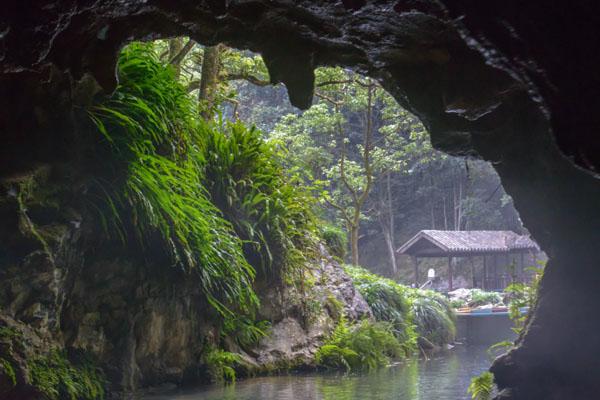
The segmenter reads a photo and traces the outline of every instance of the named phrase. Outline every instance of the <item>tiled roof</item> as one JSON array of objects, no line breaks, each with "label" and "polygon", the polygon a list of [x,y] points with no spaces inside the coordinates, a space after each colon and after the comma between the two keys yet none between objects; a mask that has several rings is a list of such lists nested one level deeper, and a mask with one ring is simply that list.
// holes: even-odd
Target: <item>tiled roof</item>
[{"label": "tiled roof", "polygon": [[511,231],[453,231],[431,230],[422,230],[397,250],[398,253],[405,254],[412,254],[417,251],[412,248],[422,239],[427,240],[439,249],[438,253],[447,255],[463,253],[504,253],[521,250],[539,250],[538,246],[529,236],[519,235]]}]

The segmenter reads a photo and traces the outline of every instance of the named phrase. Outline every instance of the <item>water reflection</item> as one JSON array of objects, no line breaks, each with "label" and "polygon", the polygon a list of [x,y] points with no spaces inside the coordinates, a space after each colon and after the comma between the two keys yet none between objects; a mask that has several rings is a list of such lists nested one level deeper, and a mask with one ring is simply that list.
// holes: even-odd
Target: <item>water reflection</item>
[{"label": "water reflection", "polygon": [[441,353],[428,360],[415,360],[368,374],[356,375],[327,374],[293,375],[257,378],[239,382],[233,385],[222,387],[212,386],[188,392],[183,392],[167,395],[144,397],[147,400],[306,400],[464,400],[470,399],[466,392],[471,377],[487,369],[491,363],[485,346],[474,346],[466,347],[460,346],[451,351]]}]

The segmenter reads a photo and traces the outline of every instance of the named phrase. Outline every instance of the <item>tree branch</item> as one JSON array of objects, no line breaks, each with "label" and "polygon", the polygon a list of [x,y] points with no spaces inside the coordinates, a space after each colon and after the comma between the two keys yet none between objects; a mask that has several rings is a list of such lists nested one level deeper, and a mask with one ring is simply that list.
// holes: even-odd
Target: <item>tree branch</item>
[{"label": "tree branch", "polygon": [[183,47],[169,62],[169,64],[174,65],[178,65],[182,62],[184,58],[191,50],[194,47],[195,43],[192,39],[189,39],[188,41]]},{"label": "tree branch", "polygon": [[348,79],[346,80],[332,80],[321,82],[316,84],[316,87],[321,87],[331,85],[341,84],[345,84],[354,82],[354,79]]},{"label": "tree branch", "polygon": [[228,74],[221,76],[222,80],[230,81],[237,80],[245,80],[254,85],[259,86],[266,86],[271,85],[271,81],[262,79],[250,74],[239,73],[235,74]]}]

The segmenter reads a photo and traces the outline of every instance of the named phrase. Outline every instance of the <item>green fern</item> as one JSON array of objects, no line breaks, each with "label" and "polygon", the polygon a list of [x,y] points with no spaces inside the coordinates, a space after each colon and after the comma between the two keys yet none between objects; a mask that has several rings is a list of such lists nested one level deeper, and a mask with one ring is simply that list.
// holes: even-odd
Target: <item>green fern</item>
[{"label": "green fern", "polygon": [[207,132],[206,139],[206,186],[214,201],[233,225],[237,233],[247,244],[245,248],[247,257],[266,270],[276,273],[302,269],[307,261],[316,255],[316,225],[312,210],[315,201],[309,191],[297,177],[286,174],[281,159],[284,155],[280,149],[264,140],[261,132],[253,128],[249,129],[239,122],[224,124],[220,130],[214,129]]},{"label": "green fern", "polygon": [[473,377],[467,391],[471,396],[472,400],[490,400],[493,393],[494,387],[494,378],[492,372],[486,371],[479,375],[480,376]]},{"label": "green fern", "polygon": [[221,349],[211,348],[204,357],[204,361],[208,369],[209,376],[213,382],[220,383],[235,382],[236,378],[235,365],[241,361],[241,357],[237,354],[225,351]]},{"label": "green fern", "polygon": [[320,366],[333,369],[360,370],[373,370],[386,365],[393,359],[404,357],[403,348],[394,335],[391,324],[380,322],[373,322],[366,320],[354,325],[350,325],[345,318],[341,317],[329,339],[324,345],[320,347],[315,356],[315,362]]},{"label": "green fern", "polygon": [[171,70],[161,64],[149,45],[133,44],[123,51],[118,63],[120,84],[115,93],[89,112],[106,146],[99,146],[98,157],[95,161],[98,178],[90,189],[88,197],[91,209],[96,210],[108,236],[128,243],[134,238],[142,249],[154,247],[155,238],[159,237],[173,264],[197,274],[209,303],[226,318],[232,316],[231,306],[235,304],[236,310],[249,313],[259,303],[252,289],[254,270],[245,258],[242,249],[243,243],[215,205],[211,201],[204,185],[205,147],[203,143],[211,129],[197,117],[193,102],[184,89],[174,78]]},{"label": "green fern", "polygon": [[393,333],[400,342],[406,355],[409,355],[416,350],[417,338],[417,334],[411,313],[411,308],[408,300],[409,294],[406,288],[393,281],[371,273],[364,268],[353,266],[345,266],[345,270],[352,278],[357,289],[365,299],[369,305],[376,319],[376,320],[390,323],[393,329]]}]

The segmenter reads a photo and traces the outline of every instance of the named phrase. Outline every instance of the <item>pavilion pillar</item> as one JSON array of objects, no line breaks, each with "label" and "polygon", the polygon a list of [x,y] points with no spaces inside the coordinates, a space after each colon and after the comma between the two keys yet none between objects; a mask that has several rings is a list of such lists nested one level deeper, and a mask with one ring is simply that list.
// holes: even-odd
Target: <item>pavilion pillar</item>
[{"label": "pavilion pillar", "polygon": [[414,268],[414,282],[415,288],[418,288],[419,286],[418,282],[419,278],[418,269],[418,258],[415,256],[412,257]]},{"label": "pavilion pillar", "polygon": [[498,261],[497,256],[497,254],[494,254],[493,257],[493,285],[494,287],[490,289],[494,290],[498,289],[498,285],[497,268]]},{"label": "pavilion pillar", "polygon": [[449,285],[449,291],[452,291],[453,289],[453,274],[452,257],[448,257],[448,267]]},{"label": "pavilion pillar", "polygon": [[474,257],[472,256],[469,257],[470,263],[471,275],[472,283],[472,287],[475,288],[476,286],[476,279],[475,272]]},{"label": "pavilion pillar", "polygon": [[487,265],[487,258],[485,254],[483,256],[483,277],[482,288],[483,290],[487,290],[487,278],[488,274]]},{"label": "pavilion pillar", "polygon": [[522,251],[520,254],[519,279],[519,281],[520,283],[524,283],[525,279],[524,278],[524,254]]}]

